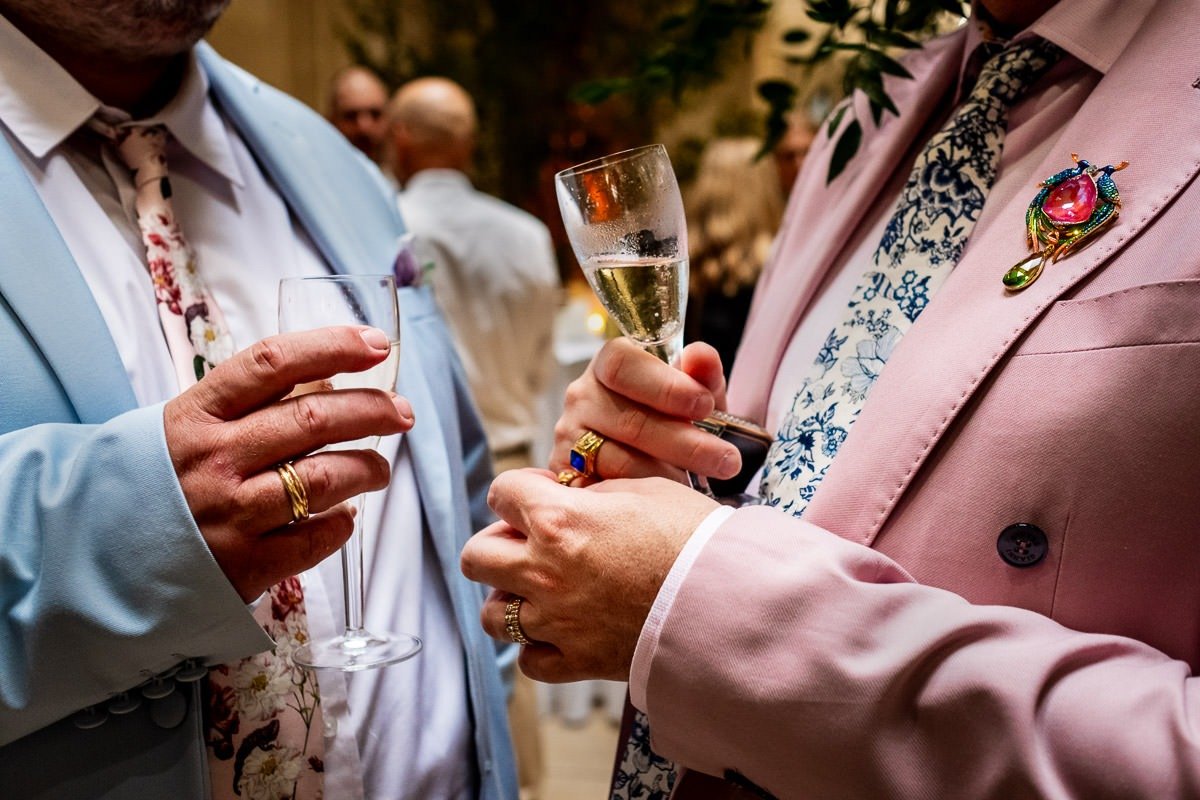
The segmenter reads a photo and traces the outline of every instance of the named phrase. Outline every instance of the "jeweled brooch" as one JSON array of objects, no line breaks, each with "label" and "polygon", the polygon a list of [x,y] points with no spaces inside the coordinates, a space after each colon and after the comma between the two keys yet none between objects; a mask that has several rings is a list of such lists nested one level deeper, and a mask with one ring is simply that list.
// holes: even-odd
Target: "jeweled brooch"
[{"label": "jeweled brooch", "polygon": [[1117,218],[1121,205],[1118,189],[1112,174],[1129,166],[1127,161],[1099,168],[1071,153],[1076,166],[1060,171],[1039,184],[1040,190],[1028,207],[1026,214],[1027,245],[1032,252],[1004,274],[1002,281],[1007,291],[1014,292],[1028,288],[1040,275],[1047,263],[1056,262],[1084,244]]}]

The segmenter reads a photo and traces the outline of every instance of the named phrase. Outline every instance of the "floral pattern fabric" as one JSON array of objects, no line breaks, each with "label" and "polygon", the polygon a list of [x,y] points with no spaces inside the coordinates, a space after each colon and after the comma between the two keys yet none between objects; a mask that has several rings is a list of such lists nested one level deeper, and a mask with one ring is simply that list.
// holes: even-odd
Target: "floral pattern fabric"
[{"label": "floral pattern fabric", "polygon": [[673,790],[677,777],[674,763],[653,752],[650,743],[650,736],[647,717],[641,712],[635,710],[631,732],[625,744],[622,760],[614,772],[611,793],[613,800],[667,800]]},{"label": "floral pattern fabric", "polygon": [[[1039,38],[1015,43],[990,58],[980,72],[972,92],[918,156],[873,259],[873,269],[865,275],[853,293],[843,322],[828,335],[781,425],[767,458],[760,491],[765,503],[797,516],[803,513],[845,439],[868,394],[900,340],[957,263],[994,181],[1006,128],[1008,107],[1061,55],[1059,49]],[[613,800],[655,800],[667,796],[676,779],[673,765],[651,751],[647,718],[639,712],[612,785]]]},{"label": "floral pattern fabric", "polygon": [[137,125],[111,126],[94,119],[91,125],[112,141],[125,164],[132,171],[136,194],[135,207],[164,334],[176,371],[181,392],[192,385],[233,353],[232,339],[219,309],[212,300],[198,271],[194,253],[184,237],[174,215],[171,184],[167,172],[166,149],[169,134],[163,125]]},{"label": "floral pattern fabric", "polygon": [[291,652],[308,641],[302,586],[294,576],[274,585],[256,608],[255,615],[276,644],[273,651],[261,653],[234,664],[214,667],[210,672],[205,705],[205,728],[214,798],[242,797],[251,800],[309,800],[322,797],[324,764],[320,696],[315,674],[298,668],[292,661]]}]

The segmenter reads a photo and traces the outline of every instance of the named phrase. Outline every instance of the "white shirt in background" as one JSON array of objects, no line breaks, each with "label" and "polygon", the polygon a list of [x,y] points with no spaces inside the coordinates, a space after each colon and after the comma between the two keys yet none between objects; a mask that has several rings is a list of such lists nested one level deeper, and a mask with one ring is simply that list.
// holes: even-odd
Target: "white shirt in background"
[{"label": "white shirt in background", "polygon": [[552,331],[560,300],[560,280],[549,230],[536,217],[474,188],[467,176],[454,169],[427,169],[410,177],[400,198],[401,211],[416,240],[414,248],[420,263],[434,263],[429,280],[452,332],[493,454],[529,445],[538,437],[538,400],[548,378],[552,360]]}]

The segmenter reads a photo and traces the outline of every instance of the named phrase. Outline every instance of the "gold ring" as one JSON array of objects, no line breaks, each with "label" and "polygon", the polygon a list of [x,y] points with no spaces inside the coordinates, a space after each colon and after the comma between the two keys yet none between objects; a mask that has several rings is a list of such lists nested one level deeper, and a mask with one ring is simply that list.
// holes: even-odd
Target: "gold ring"
[{"label": "gold ring", "polygon": [[581,477],[579,473],[572,469],[564,469],[558,473],[556,479],[558,483],[565,486],[569,486],[576,478]]},{"label": "gold ring", "polygon": [[309,519],[310,514],[307,493],[303,483],[294,468],[292,462],[285,462],[276,467],[291,505],[291,509],[294,523]]},{"label": "gold ring", "polygon": [[526,636],[520,625],[519,617],[519,613],[523,598],[519,597],[515,597],[507,603],[505,611],[505,626],[506,632],[513,642],[519,645],[525,645],[530,644],[530,640]]},{"label": "gold ring", "polygon": [[571,468],[583,476],[591,478],[595,476],[595,461],[597,452],[606,441],[604,437],[589,429],[585,429],[576,441],[570,452],[570,457],[569,461]]}]

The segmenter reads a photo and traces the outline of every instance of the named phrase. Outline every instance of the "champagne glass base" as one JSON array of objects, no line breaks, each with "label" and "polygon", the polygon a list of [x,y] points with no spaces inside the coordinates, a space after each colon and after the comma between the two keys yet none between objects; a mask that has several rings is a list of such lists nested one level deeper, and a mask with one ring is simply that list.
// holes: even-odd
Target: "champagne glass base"
[{"label": "champagne glass base", "polygon": [[295,663],[302,668],[311,670],[328,669],[350,672],[383,667],[404,661],[416,655],[423,648],[420,638],[405,634],[378,634],[367,631],[360,631],[320,642],[311,642],[294,650],[292,656]]}]

